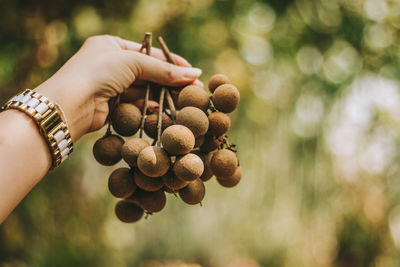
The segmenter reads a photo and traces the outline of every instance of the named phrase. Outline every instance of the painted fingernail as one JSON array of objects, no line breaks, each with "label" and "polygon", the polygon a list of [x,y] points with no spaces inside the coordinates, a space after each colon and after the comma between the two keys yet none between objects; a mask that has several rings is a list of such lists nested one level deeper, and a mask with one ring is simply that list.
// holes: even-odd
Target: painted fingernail
[{"label": "painted fingernail", "polygon": [[202,74],[202,70],[198,68],[185,68],[184,75],[188,77],[198,77]]},{"label": "painted fingernail", "polygon": [[200,80],[196,80],[192,83],[195,85],[202,87],[204,87],[203,81],[202,83]]}]

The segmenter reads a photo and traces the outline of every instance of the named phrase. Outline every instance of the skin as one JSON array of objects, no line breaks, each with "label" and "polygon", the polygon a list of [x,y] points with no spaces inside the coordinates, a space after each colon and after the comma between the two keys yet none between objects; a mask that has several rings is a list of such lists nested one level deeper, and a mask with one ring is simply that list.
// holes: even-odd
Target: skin
[{"label": "skin", "polygon": [[[108,113],[108,101],[120,92],[125,100],[134,101],[141,99],[147,80],[158,84],[177,87],[189,84],[203,85],[197,79],[201,73],[200,69],[194,68],[183,58],[177,55],[173,55],[178,67],[165,62],[165,58],[160,50],[153,48],[151,57],[139,52],[140,44],[122,39],[118,37],[105,35],[106,36],[94,36],[87,39],[78,52],[69,59],[54,75],[34,89],[58,104],[63,111],[74,143],[78,141],[84,134],[98,130],[104,126],[106,117]],[[44,177],[51,167],[51,157],[44,138],[40,134],[33,120],[22,112],[15,110],[8,110],[0,113],[0,168],[0,224],[7,216],[40,180]],[[156,102],[150,102],[151,107],[156,108]]]}]

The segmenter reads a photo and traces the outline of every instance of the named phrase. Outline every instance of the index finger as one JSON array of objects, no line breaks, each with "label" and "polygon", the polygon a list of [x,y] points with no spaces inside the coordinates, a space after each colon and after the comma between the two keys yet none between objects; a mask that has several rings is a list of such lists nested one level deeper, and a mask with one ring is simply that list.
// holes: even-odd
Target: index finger
[{"label": "index finger", "polygon": [[[131,41],[123,39],[117,36],[113,36],[115,37],[117,42],[123,50],[129,50],[138,52],[141,48],[141,44]],[[173,57],[177,64],[177,65],[185,67],[191,67],[192,65],[184,58],[176,54],[172,53],[172,57]],[[164,61],[168,61],[167,60],[164,54],[161,49],[156,48],[152,47],[152,51],[151,56],[160,59]]]}]

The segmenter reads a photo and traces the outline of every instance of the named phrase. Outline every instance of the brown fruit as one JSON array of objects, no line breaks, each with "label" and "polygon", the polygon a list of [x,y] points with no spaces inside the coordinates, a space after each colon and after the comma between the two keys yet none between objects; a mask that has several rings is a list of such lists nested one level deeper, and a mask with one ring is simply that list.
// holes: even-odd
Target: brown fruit
[{"label": "brown fruit", "polygon": [[141,219],[144,213],[144,210],[136,204],[123,200],[121,200],[116,204],[115,209],[115,213],[119,220],[123,222],[130,223],[135,222]]},{"label": "brown fruit", "polygon": [[216,138],[218,137],[214,136],[206,134],[205,137],[203,144],[200,146],[200,150],[203,152],[210,152],[216,150],[221,144],[221,142]]},{"label": "brown fruit", "polygon": [[149,192],[142,190],[138,189],[132,196],[129,200],[135,203],[136,203],[145,210],[150,213],[155,212],[161,211],[165,206],[166,204],[166,197],[165,193],[161,190],[160,190],[153,192]]},{"label": "brown fruit", "polygon": [[140,171],[144,174],[151,177],[160,177],[168,171],[170,167],[170,160],[169,156],[164,149],[156,146],[150,146],[143,149],[140,153],[137,160],[137,164]]},{"label": "brown fruit", "polygon": [[204,182],[209,180],[213,175],[213,173],[211,169],[211,160],[215,152],[203,153],[199,152],[198,154],[201,159],[202,159],[204,166],[204,170],[201,176],[200,177]]},{"label": "brown fruit", "polygon": [[131,173],[129,168],[119,168],[115,170],[111,173],[111,174],[108,181],[108,187],[111,194],[118,198],[126,198],[133,194],[137,186],[134,182],[133,177]]},{"label": "brown fruit", "polygon": [[195,138],[193,134],[186,126],[180,125],[171,125],[164,131],[161,137],[161,141],[163,146],[165,150],[174,155],[180,155],[189,153],[193,149],[195,142]]},{"label": "brown fruit", "polygon": [[200,203],[203,199],[205,195],[205,187],[203,181],[199,178],[191,182],[184,188],[180,190],[179,191],[179,195],[184,202],[188,204],[193,205]]},{"label": "brown fruit", "polygon": [[[155,113],[148,115],[145,120],[144,129],[144,130],[146,134],[147,135],[152,138],[155,139],[157,138],[157,130],[158,118],[158,114],[156,113]],[[173,124],[172,121],[167,115],[163,113],[162,116],[162,123],[161,132],[162,132],[167,128]]]},{"label": "brown fruit", "polygon": [[238,164],[238,161],[236,155],[233,151],[226,149],[221,149],[214,153],[214,154],[211,160],[211,169],[215,176],[220,177],[228,177],[232,176],[237,168]]},{"label": "brown fruit", "polygon": [[171,171],[169,171],[163,176],[162,177],[163,182],[166,187],[172,190],[179,190],[185,187],[189,182],[187,181],[182,180],[176,177],[174,173]]},{"label": "brown fruit", "polygon": [[192,153],[190,153],[178,158],[177,159],[173,167],[173,171],[174,173],[179,179],[187,181],[192,181],[200,177],[202,174],[204,170],[204,165],[200,157]]},{"label": "brown fruit", "polygon": [[201,109],[194,107],[185,107],[179,111],[177,115],[176,122],[178,124],[183,125],[190,129],[193,133],[195,137],[197,137],[201,135],[204,135],[207,131],[209,126],[209,122],[207,116]]},{"label": "brown fruit", "polygon": [[230,82],[230,80],[226,75],[222,74],[214,74],[210,79],[208,85],[208,87],[211,93],[213,93],[217,87],[223,84],[229,84]]},{"label": "brown fruit", "polygon": [[199,147],[203,145],[204,143],[205,137],[206,136],[202,135],[195,138],[195,143],[194,147]]},{"label": "brown fruit", "polygon": [[145,148],[149,146],[150,146],[149,142],[141,138],[132,138],[127,141],[126,141],[122,147],[121,152],[122,157],[126,163],[133,167],[137,167],[137,158],[140,152]]},{"label": "brown fruit", "polygon": [[233,187],[237,185],[240,181],[242,176],[242,170],[241,166],[240,166],[236,168],[236,170],[232,176],[226,177],[217,177],[217,180],[219,184],[225,187]]},{"label": "brown fruit", "polygon": [[139,109],[135,105],[127,103],[120,103],[117,107],[112,114],[112,118],[111,119],[114,130],[118,133],[123,136],[131,136],[135,134],[140,127],[141,117],[141,113]]},{"label": "brown fruit", "polygon": [[227,132],[229,130],[231,123],[229,116],[224,113],[220,112],[213,112],[215,113],[211,113],[208,117],[209,121],[209,126],[208,133],[215,136],[221,136]]},{"label": "brown fruit", "polygon": [[238,90],[234,85],[230,84],[224,84],[217,87],[213,93],[212,98],[212,100],[214,105],[216,109],[225,113],[229,113],[235,110],[240,100],[240,94]]},{"label": "brown fruit", "polygon": [[106,166],[110,166],[118,163],[121,159],[121,149],[125,141],[120,136],[114,135],[110,135],[99,139],[96,141],[93,147],[93,154],[96,160],[101,164]]},{"label": "brown fruit", "polygon": [[138,169],[135,169],[134,174],[133,173],[134,180],[137,186],[146,191],[153,192],[159,190],[163,187],[164,183],[161,177],[153,178],[154,177],[149,177],[140,172]]},{"label": "brown fruit", "polygon": [[179,107],[182,108],[189,106],[197,107],[198,108],[206,112],[209,106],[209,97],[207,93],[200,87],[193,85],[189,85],[184,88],[181,91],[178,98]]}]

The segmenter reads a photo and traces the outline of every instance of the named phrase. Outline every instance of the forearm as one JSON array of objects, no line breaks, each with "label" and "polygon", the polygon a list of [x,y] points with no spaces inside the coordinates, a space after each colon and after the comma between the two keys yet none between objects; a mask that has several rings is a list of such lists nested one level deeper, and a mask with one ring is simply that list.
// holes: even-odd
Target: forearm
[{"label": "forearm", "polygon": [[34,121],[28,116],[22,112],[17,110],[8,110],[0,113],[0,224],[25,196],[41,179],[48,171],[51,166],[51,157],[45,140],[41,135]]}]

